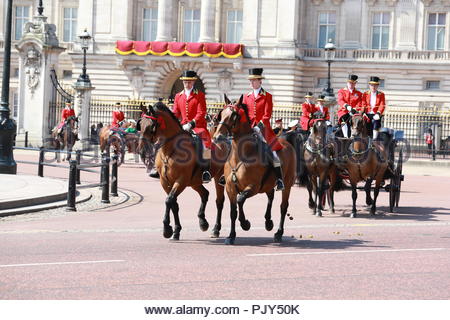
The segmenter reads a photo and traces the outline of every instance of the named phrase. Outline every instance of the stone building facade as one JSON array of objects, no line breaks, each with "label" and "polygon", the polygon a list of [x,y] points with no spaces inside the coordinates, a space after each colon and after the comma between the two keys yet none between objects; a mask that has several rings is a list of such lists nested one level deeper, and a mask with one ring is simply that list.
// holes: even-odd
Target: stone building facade
[{"label": "stone building facade", "polygon": [[[322,47],[330,37],[337,47],[336,56],[331,66],[331,82],[335,92],[344,85],[349,73],[359,74],[359,90],[366,90],[369,76],[376,75],[382,79],[381,90],[385,91],[389,105],[415,107],[431,105],[450,107],[450,0],[204,0],[44,0],[45,13],[49,22],[56,25],[60,46],[67,48],[60,56],[56,69],[59,77],[66,85],[75,82],[81,72],[82,56],[76,37],[86,28],[94,39],[87,57],[88,73],[95,88],[93,96],[151,98],[171,96],[182,69],[195,69],[200,77],[209,101],[220,101],[224,92],[233,98],[248,91],[247,68],[263,67],[265,76],[264,87],[273,94],[276,104],[301,104],[305,91],[321,92],[326,83],[327,69]],[[168,41],[240,43],[244,45],[244,56],[234,59],[184,56],[120,55],[114,52],[117,40]],[[36,13],[37,0],[15,0],[13,15],[13,41],[19,41],[24,24]],[[18,54],[13,52],[12,63],[11,104],[18,111]],[[0,1],[0,50],[3,49],[5,11],[6,1]]]}]

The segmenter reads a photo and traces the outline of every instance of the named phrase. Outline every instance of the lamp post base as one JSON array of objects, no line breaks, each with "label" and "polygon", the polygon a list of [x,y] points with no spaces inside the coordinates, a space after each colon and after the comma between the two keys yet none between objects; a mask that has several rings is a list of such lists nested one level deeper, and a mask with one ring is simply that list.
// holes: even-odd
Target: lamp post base
[{"label": "lamp post base", "polygon": [[13,119],[7,118],[0,118],[0,174],[16,174],[17,170],[17,165],[13,157],[13,147],[14,139],[16,132],[16,125]]}]

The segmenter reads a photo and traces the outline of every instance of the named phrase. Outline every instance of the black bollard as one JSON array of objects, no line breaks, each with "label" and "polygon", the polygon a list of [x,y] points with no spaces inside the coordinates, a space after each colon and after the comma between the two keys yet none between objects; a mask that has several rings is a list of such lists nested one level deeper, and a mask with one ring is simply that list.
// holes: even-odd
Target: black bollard
[{"label": "black bollard", "polygon": [[103,179],[102,184],[102,198],[101,202],[104,203],[110,203],[109,196],[109,167],[110,159],[107,155],[102,158],[102,165],[103,163],[102,170],[102,175]]},{"label": "black bollard", "polygon": [[[81,162],[81,150],[77,150],[76,153],[76,160],[78,166]],[[80,168],[79,170],[77,166],[76,175],[76,184],[81,184],[80,177]]]},{"label": "black bollard", "polygon": [[39,156],[38,173],[39,178],[44,176],[44,152],[45,154],[44,147],[42,146],[40,147]]},{"label": "black bollard", "polygon": [[112,157],[112,163],[111,176],[112,174],[111,181],[111,196],[117,197],[118,195],[118,157],[115,153]]},{"label": "black bollard", "polygon": [[70,162],[69,181],[68,185],[67,204],[66,211],[76,211],[75,203],[76,195],[76,177],[77,163],[75,160],[71,160]]},{"label": "black bollard", "polygon": [[24,144],[25,148],[28,148],[28,131],[26,131],[25,134],[25,140]]}]

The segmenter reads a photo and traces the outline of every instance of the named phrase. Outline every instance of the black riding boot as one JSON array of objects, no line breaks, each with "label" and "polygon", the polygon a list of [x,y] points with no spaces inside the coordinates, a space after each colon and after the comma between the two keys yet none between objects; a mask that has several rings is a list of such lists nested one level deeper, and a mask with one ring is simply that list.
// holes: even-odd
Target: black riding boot
[{"label": "black riding boot", "polygon": [[210,171],[210,160],[204,160],[209,162],[208,163],[208,164],[204,166],[202,172],[203,170],[202,177],[202,183],[207,183],[211,181],[212,177]]},{"label": "black riding boot", "polygon": [[281,166],[278,166],[274,167],[277,180],[276,181],[276,191],[280,191],[284,190],[285,187],[284,186],[283,176],[282,173]]}]

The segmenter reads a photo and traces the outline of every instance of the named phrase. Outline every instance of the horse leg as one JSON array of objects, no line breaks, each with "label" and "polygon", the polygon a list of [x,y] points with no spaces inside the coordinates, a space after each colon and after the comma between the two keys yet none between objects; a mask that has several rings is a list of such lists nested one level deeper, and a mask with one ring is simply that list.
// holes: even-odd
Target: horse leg
[{"label": "horse leg", "polygon": [[333,214],[335,213],[334,202],[334,189],[336,182],[336,175],[335,170],[334,168],[330,169],[332,170],[329,176],[329,189],[327,190],[328,198],[328,204],[330,208],[331,213]]},{"label": "horse leg", "polygon": [[218,184],[218,178],[215,182],[216,188],[216,207],[217,209],[216,222],[211,235],[212,238],[218,238],[220,234],[221,226],[221,220],[224,203],[225,198],[224,195],[224,187]]},{"label": "horse leg", "polygon": [[[314,200],[312,196],[313,187],[311,181],[312,180],[308,178],[307,187],[308,192],[309,196],[309,199],[308,204],[309,208],[314,210],[315,204]],[[313,214],[315,214],[315,213],[313,210]]]},{"label": "horse leg", "polygon": [[316,216],[321,217],[322,217],[322,212],[323,208],[322,201],[324,187],[323,185],[324,183],[322,178],[320,174],[317,178],[316,187],[316,200],[317,198],[316,205]]},{"label": "horse leg", "polygon": [[170,211],[175,200],[174,201],[174,197],[172,194],[168,194],[170,195],[166,198],[165,205],[166,203],[166,209],[163,221],[163,236],[166,238],[171,238],[173,234],[173,229],[171,225],[170,224]]},{"label": "horse leg", "polygon": [[287,211],[289,204],[289,199],[291,187],[287,187],[283,190],[282,195],[282,201],[280,207],[280,211],[281,213],[280,218],[280,222],[279,227],[277,231],[274,235],[274,241],[279,243],[282,242],[282,237],[284,233],[284,224]]},{"label": "horse leg", "polygon": [[[166,210],[163,222],[164,229],[163,234],[165,238],[170,238],[173,234],[173,240],[179,240],[180,232],[182,228],[180,222],[178,213],[179,211],[179,207],[177,202],[177,198],[180,193],[184,190],[185,186],[180,184],[179,182],[175,182],[167,197],[165,202],[166,206]],[[171,209],[174,215],[175,225],[175,234],[170,224],[170,211]]]},{"label": "horse leg", "polygon": [[376,213],[376,202],[379,192],[381,184],[383,180],[384,172],[383,173],[383,174],[378,176],[376,179],[376,181],[374,191],[374,196],[370,212],[370,213],[373,217]]},{"label": "horse leg", "polygon": [[367,206],[371,206],[373,203],[373,201],[370,194],[371,190],[371,186],[373,179],[370,178],[366,181],[364,189],[366,193],[366,204]]},{"label": "horse leg", "polygon": [[273,204],[274,194],[275,192],[273,188],[272,190],[266,193],[268,198],[268,202],[265,215],[265,228],[267,231],[271,231],[273,228],[274,224],[272,219],[271,218],[272,202]]},{"label": "horse leg", "polygon": [[199,186],[192,186],[193,189],[198,192],[201,198],[201,205],[198,212],[199,223],[201,231],[207,231],[209,227],[209,225],[205,217],[205,210],[208,200],[209,195],[209,191],[202,185],[197,185]]},{"label": "horse leg", "polygon": [[230,202],[230,217],[231,221],[230,232],[229,236],[225,239],[225,244],[229,245],[233,245],[235,243],[236,233],[235,227],[237,216],[237,202],[236,198],[237,198],[236,192],[233,187],[228,187],[227,185],[227,192]]},{"label": "horse leg", "polygon": [[350,216],[351,218],[355,218],[357,214],[356,206],[357,194],[357,187],[356,183],[351,182],[352,192],[352,199],[353,201],[352,212]]},{"label": "horse leg", "polygon": [[244,213],[243,206],[251,191],[250,189],[246,189],[239,194],[237,198],[237,202],[239,210],[239,216],[238,218],[240,222],[241,227],[244,231],[248,231],[251,227],[251,223],[247,220]]}]

